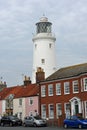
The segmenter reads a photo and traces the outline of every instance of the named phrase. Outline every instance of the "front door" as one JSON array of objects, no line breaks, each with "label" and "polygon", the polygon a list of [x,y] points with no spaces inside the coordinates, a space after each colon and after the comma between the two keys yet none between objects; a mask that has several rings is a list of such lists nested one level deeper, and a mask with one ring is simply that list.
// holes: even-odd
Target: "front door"
[{"label": "front door", "polygon": [[75,115],[79,113],[79,108],[78,104],[75,104]]},{"label": "front door", "polygon": [[82,108],[81,107],[81,100],[79,98],[75,97],[74,97],[70,100],[71,104],[71,115],[76,115],[80,113],[81,113]]}]

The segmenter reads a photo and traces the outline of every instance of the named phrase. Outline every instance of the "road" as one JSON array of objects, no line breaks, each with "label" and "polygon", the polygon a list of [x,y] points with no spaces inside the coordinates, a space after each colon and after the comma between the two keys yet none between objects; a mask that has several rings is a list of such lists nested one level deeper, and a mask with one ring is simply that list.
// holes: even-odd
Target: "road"
[{"label": "road", "polygon": [[[55,127],[21,127],[23,126],[17,127],[7,127],[9,126],[5,127],[1,127],[0,125],[0,130],[17,130],[15,129],[20,130],[45,130],[43,129],[48,130],[61,130],[59,129],[64,130],[76,130],[74,129],[70,128],[67,129]],[[80,129],[76,129],[77,130],[78,130]]]}]

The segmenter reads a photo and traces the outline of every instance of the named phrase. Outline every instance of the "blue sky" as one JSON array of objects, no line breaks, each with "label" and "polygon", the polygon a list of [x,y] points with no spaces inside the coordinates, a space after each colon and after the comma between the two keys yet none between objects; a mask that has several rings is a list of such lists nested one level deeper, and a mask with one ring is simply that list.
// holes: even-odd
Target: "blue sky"
[{"label": "blue sky", "polygon": [[32,77],[32,71],[33,45],[32,38],[36,28],[34,23],[38,22],[41,17],[42,17],[44,13],[47,18],[48,16],[49,21],[52,22],[52,30],[56,37],[56,49],[57,65],[58,69],[62,67],[78,64],[87,62],[87,0],[54,0],[43,0],[45,1],[39,0],[0,0],[0,77],[4,77],[0,80],[8,82],[7,83],[7,85],[11,87],[11,86],[20,85],[23,83],[23,75],[26,75]]}]

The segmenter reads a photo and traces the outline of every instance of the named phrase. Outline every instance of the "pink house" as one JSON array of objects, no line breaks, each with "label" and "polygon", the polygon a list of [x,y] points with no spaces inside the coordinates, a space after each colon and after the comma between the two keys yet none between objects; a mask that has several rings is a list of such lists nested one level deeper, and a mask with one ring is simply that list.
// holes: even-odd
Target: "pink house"
[{"label": "pink house", "polygon": [[39,104],[38,106],[39,103],[39,99],[37,95],[35,96],[31,96],[26,98],[25,101],[25,110],[26,116],[33,115],[35,115],[39,114]]}]

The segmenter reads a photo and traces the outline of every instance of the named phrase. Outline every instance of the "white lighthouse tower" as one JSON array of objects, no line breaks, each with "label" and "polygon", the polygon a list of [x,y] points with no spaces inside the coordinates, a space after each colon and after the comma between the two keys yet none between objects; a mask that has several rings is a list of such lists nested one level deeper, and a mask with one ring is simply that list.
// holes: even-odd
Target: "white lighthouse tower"
[{"label": "white lighthouse tower", "polygon": [[36,72],[38,67],[40,67],[44,70],[45,74],[45,78],[46,78],[54,72],[56,71],[56,60],[55,45],[56,38],[55,37],[52,33],[52,23],[48,21],[48,18],[46,17],[42,17],[38,23],[36,23],[36,33],[32,40],[33,40],[34,45],[33,48],[33,63],[32,78],[32,82],[35,83],[36,81]]}]

